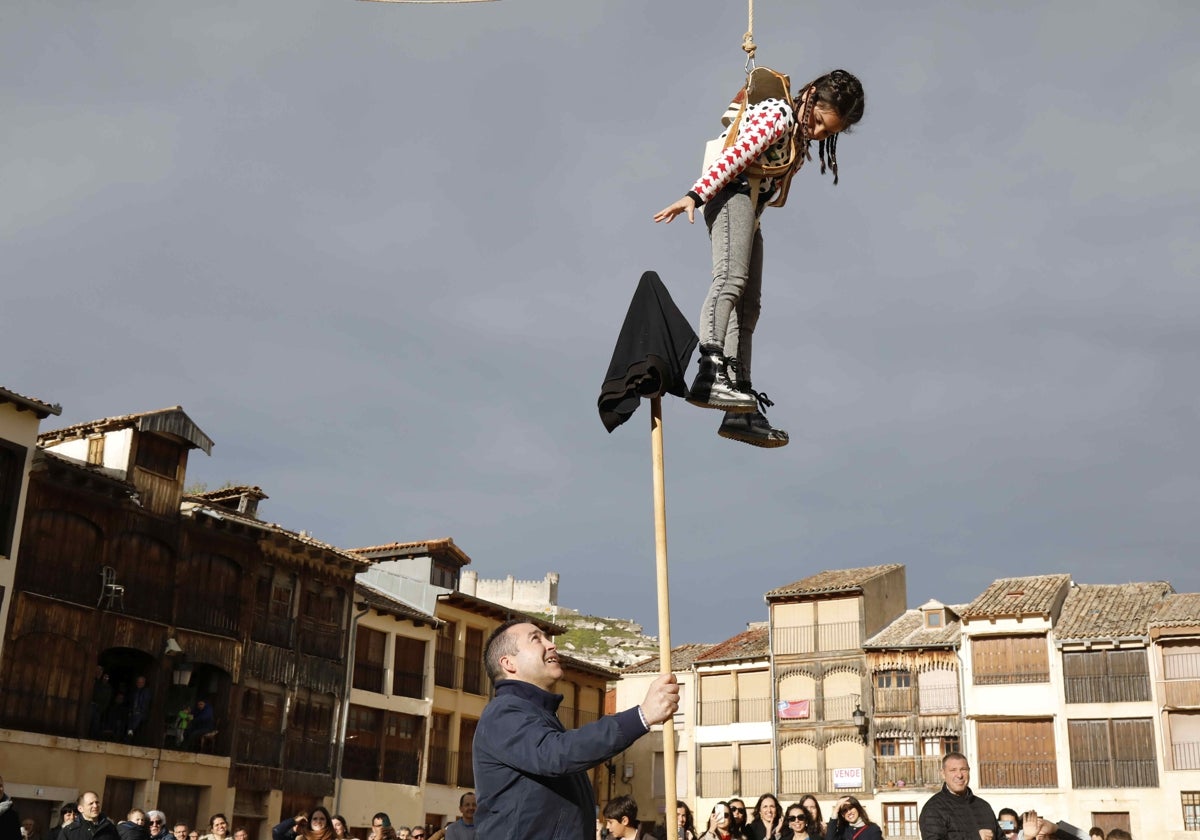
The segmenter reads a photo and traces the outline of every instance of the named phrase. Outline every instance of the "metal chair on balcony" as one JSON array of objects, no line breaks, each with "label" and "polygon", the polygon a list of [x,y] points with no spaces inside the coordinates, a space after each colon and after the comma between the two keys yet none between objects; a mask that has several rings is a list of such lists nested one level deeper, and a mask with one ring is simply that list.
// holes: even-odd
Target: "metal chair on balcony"
[{"label": "metal chair on balcony", "polygon": [[123,598],[126,588],[116,582],[116,569],[110,566],[103,566],[100,573],[102,577],[102,587],[100,597],[97,603],[98,608],[107,600],[107,606],[110,610],[116,603],[120,610],[124,610]]}]

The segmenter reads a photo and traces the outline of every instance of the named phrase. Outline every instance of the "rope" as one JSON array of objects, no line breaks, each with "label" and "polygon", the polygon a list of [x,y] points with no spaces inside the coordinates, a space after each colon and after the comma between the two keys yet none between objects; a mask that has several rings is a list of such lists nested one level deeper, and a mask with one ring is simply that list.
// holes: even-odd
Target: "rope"
[{"label": "rope", "polygon": [[747,54],[747,64],[750,65],[754,60],[756,50],[756,46],[753,39],[754,17],[754,0],[748,0],[749,8],[749,18],[748,29],[744,36],[742,44],[742,48]]}]

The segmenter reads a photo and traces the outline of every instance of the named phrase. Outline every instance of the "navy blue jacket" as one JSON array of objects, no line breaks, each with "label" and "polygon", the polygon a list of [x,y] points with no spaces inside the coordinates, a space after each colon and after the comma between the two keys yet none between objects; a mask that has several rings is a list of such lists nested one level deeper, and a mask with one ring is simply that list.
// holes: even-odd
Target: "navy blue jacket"
[{"label": "navy blue jacket", "polygon": [[478,808],[475,816],[476,836],[490,840],[594,840],[596,829],[596,804],[587,770],[623,751],[647,732],[636,707],[598,720],[574,730],[566,730],[555,714],[563,698],[524,681],[504,680],[496,684],[495,697],[484,710],[474,735],[473,762]]}]

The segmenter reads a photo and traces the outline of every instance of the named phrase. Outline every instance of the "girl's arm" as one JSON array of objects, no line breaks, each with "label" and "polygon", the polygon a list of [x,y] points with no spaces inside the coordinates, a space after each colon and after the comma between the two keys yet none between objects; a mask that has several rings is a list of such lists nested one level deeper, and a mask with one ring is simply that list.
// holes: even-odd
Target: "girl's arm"
[{"label": "girl's arm", "polygon": [[694,184],[688,194],[695,197],[697,206],[710,200],[760,156],[770,146],[780,141],[795,124],[795,118],[791,108],[780,100],[768,100],[747,110],[735,144],[724,150]]}]

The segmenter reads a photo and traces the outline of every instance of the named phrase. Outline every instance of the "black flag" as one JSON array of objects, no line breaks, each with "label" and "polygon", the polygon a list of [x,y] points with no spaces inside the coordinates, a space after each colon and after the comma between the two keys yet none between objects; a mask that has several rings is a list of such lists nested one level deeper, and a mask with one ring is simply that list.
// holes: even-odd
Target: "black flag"
[{"label": "black flag", "polygon": [[681,397],[686,395],[685,372],[698,341],[693,328],[680,312],[656,272],[646,271],[641,277],[620,332],[598,401],[600,419],[610,433],[632,415],[642,398],[671,394]]}]

